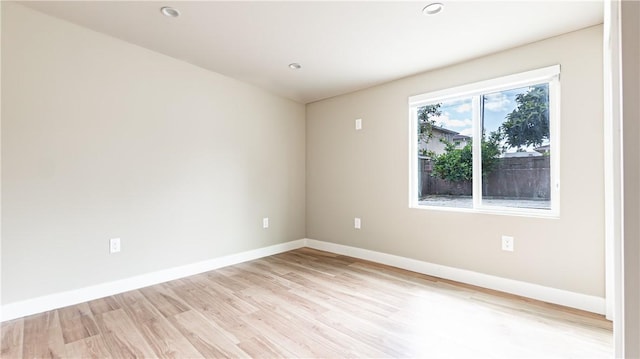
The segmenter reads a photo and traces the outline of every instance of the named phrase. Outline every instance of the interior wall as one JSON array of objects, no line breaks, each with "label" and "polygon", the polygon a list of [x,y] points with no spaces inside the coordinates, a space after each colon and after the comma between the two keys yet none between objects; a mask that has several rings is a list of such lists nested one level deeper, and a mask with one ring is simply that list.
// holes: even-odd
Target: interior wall
[{"label": "interior wall", "polygon": [[638,141],[640,133],[640,2],[634,1],[621,1],[621,50],[622,72],[622,86],[623,150],[624,192],[624,234],[623,238],[624,278],[624,358],[640,358],[640,155],[640,145]]},{"label": "interior wall", "polygon": [[[411,258],[438,264],[595,296],[604,297],[605,288],[604,247],[603,116],[602,26],[596,26],[467,62],[307,105],[307,237]],[[544,67],[561,64],[561,174],[560,218],[552,219],[409,208],[409,130],[408,97],[414,95]],[[515,237],[515,252],[501,251],[501,234]],[[364,130],[355,132],[353,121],[362,117]],[[353,217],[362,217],[362,230],[353,229]]]},{"label": "interior wall", "polygon": [[[34,11],[17,4],[2,1],[2,304],[120,279],[305,237],[305,106],[226,77]],[[122,239],[122,252],[109,255],[109,238]],[[270,229],[262,229],[262,217],[270,217]]]}]

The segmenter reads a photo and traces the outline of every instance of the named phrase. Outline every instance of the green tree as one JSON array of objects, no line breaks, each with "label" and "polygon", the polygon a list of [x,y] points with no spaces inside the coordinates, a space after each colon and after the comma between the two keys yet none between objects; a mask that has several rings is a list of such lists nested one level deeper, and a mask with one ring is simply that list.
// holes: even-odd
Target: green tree
[{"label": "green tree", "polygon": [[433,165],[433,169],[432,176],[436,176],[446,180],[454,182],[467,181],[472,179],[473,166],[472,161],[472,146],[470,142],[462,148],[456,148],[455,145],[449,142],[445,142],[445,152],[438,155],[432,155]]},{"label": "green tree", "polygon": [[433,135],[433,127],[435,123],[434,117],[442,116],[440,109],[441,105],[439,102],[438,104],[428,105],[418,108],[418,138],[419,142],[428,143],[428,141],[432,139]]},{"label": "green tree", "polygon": [[[445,152],[438,155],[432,154],[431,158],[434,163],[432,175],[451,182],[469,181],[472,179],[473,169],[472,142],[467,143],[464,147],[458,148],[453,144],[445,140],[441,140],[445,145]],[[499,130],[491,133],[486,139],[483,137],[481,144],[482,166],[482,173],[484,177],[496,168],[499,155],[503,152],[500,143],[502,139],[502,135]]]},{"label": "green tree", "polygon": [[549,138],[549,104],[548,85],[544,84],[531,87],[527,92],[516,96],[517,108],[506,116],[506,120],[501,127],[508,145],[515,148],[521,148],[529,146],[538,146],[542,144],[544,140]]}]

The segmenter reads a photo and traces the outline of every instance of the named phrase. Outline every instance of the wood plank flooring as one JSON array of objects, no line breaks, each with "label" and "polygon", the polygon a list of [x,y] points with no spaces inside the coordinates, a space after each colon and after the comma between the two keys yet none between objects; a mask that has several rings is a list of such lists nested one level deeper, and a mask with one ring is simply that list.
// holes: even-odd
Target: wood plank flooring
[{"label": "wood plank flooring", "polygon": [[453,282],[334,254],[305,248],[141,289],[3,323],[1,327],[1,358],[275,358],[279,357],[336,358],[354,357],[485,358],[601,358],[612,357],[612,324],[601,316]]}]

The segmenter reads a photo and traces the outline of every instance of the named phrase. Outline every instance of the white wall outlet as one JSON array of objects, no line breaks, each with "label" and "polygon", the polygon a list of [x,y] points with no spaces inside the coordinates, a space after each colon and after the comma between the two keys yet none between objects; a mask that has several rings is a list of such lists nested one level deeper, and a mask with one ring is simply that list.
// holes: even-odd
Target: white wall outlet
[{"label": "white wall outlet", "polygon": [[362,119],[356,119],[355,122],[355,130],[362,130]]},{"label": "white wall outlet", "polygon": [[270,218],[267,217],[263,218],[263,228],[269,228],[269,219]]},{"label": "white wall outlet", "polygon": [[120,238],[112,238],[111,240],[110,238],[109,245],[110,253],[116,253],[121,251],[121,242]]},{"label": "white wall outlet", "polygon": [[514,250],[514,237],[508,236],[504,236],[503,234],[502,239],[502,250],[506,251],[510,251],[513,252]]},{"label": "white wall outlet", "polygon": [[354,228],[357,229],[361,229],[361,219],[356,217],[355,219],[354,217]]}]

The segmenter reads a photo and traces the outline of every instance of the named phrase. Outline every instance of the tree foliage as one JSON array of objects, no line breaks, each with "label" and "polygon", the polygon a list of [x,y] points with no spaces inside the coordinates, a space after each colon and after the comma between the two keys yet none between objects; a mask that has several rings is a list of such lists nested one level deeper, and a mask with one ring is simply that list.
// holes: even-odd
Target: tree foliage
[{"label": "tree foliage", "polygon": [[432,175],[453,182],[467,181],[472,179],[473,168],[472,157],[472,147],[470,142],[462,148],[456,148],[454,144],[450,143],[446,143],[445,152],[438,155],[432,155],[433,165],[433,170]]},{"label": "tree foliage", "polygon": [[548,85],[544,84],[531,87],[527,92],[516,96],[517,107],[511,113],[507,114],[506,121],[502,124],[501,129],[504,133],[506,141],[510,147],[521,148],[529,146],[538,146],[542,144],[544,140],[549,138],[549,106]]},{"label": "tree foliage", "polygon": [[[548,85],[544,84],[531,87],[527,92],[516,96],[516,108],[506,116],[505,120],[498,130],[482,136],[481,149],[482,175],[485,176],[495,169],[501,155],[509,146],[520,149],[530,146],[540,146],[549,136],[549,102]],[[472,144],[470,140],[464,147],[460,148],[444,139],[439,140],[445,144],[445,150],[443,154],[427,153],[433,162],[433,170],[432,175],[453,182],[468,181],[472,180],[473,168]],[[440,104],[436,104],[418,108],[419,140],[426,143],[434,136],[432,130],[435,123],[433,118],[441,115]]]},{"label": "tree foliage", "polygon": [[[473,169],[472,142],[468,142],[463,148],[456,148],[455,144],[442,140],[445,144],[445,152],[438,155],[434,154],[430,155],[433,162],[433,170],[432,175],[453,182],[468,181],[472,180]],[[496,168],[499,155],[503,152],[500,145],[501,135],[499,131],[491,133],[485,140],[484,136],[481,143],[482,165],[482,173],[484,177]]]},{"label": "tree foliage", "polygon": [[435,123],[434,117],[442,116],[440,109],[441,105],[439,102],[438,104],[428,105],[418,108],[418,140],[422,142],[427,143],[433,136],[433,127]]}]

